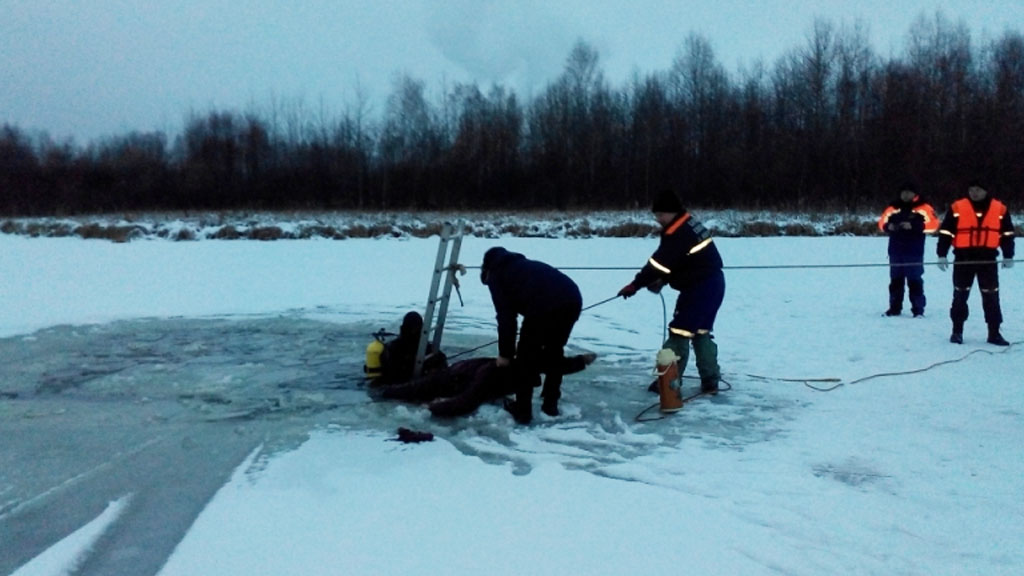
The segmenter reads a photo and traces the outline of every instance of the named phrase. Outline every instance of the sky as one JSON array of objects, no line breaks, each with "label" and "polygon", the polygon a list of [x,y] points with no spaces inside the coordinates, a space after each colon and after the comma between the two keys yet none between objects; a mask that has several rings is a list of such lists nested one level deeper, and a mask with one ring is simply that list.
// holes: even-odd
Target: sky
[{"label": "sky", "polygon": [[876,51],[883,56],[900,52],[914,19],[940,11],[953,22],[963,21],[976,39],[997,36],[1024,23],[1024,4],[1016,0],[756,0],[558,0],[311,0],[299,3],[253,0],[241,4],[224,0],[145,2],[138,0],[0,0],[0,121],[31,131],[45,131],[58,140],[72,138],[79,142],[136,131],[159,130],[176,134],[189,111],[295,109],[330,117],[360,110],[379,115],[400,73],[421,80],[433,91],[456,82],[474,82],[485,89],[497,82],[526,98],[538,93],[561,72],[572,45],[580,38],[596,48],[603,71],[612,85],[623,86],[633,74],[667,70],[687,35],[696,32],[709,40],[720,62],[731,72],[762,58],[767,65],[804,42],[815,18],[821,17],[841,26],[862,22]]},{"label": "sky", "polygon": [[[645,390],[663,324],[660,298],[644,291],[626,302],[618,298],[582,314],[570,345],[599,353],[596,363],[564,381],[560,417],[539,416],[531,426],[517,426],[497,405],[487,404],[463,420],[438,421],[423,406],[369,401],[324,413],[332,420],[285,447],[268,443],[240,456],[162,565],[161,574],[590,574],[1019,574],[1024,566],[1024,458],[1024,387],[1017,385],[1024,362],[1024,285],[1019,268],[999,272],[1008,349],[987,345],[976,292],[962,347],[948,343],[950,276],[929,266],[925,276],[929,304],[924,318],[887,317],[887,269],[856,265],[878,262],[886,250],[881,237],[716,238],[726,264],[727,296],[715,327],[723,376],[733,389],[692,402],[667,420],[636,422],[637,411],[657,401]],[[343,332],[357,320],[398,321],[406,310],[423,304],[438,239],[171,242],[159,239],[123,243],[0,235],[0,346],[61,343],[80,363],[100,362],[125,346],[167,362],[159,343],[178,346],[177,323],[216,314],[245,326],[236,353],[256,347],[261,317],[277,326],[316,317],[330,328],[305,336],[314,341]],[[78,574],[96,558],[130,559],[141,550],[115,547],[146,517],[146,506],[168,506],[151,471],[115,450],[110,462],[93,462],[82,473],[32,482],[25,503],[9,488],[0,521],[31,521],[51,504],[67,529],[12,572],[16,576]],[[655,247],[656,239],[465,238],[459,260],[472,265],[497,243],[559,266],[640,266]],[[0,397],[8,422],[43,426],[82,416],[87,406],[110,406],[122,423],[160,400],[131,401],[136,369],[125,365],[114,375],[97,376],[68,398],[64,409],[20,413],[23,399]],[[463,305],[450,308],[446,350],[460,336],[493,337],[493,312],[486,289],[470,277],[462,285]],[[567,270],[581,288],[585,304],[600,302],[632,277],[627,270]],[[232,385],[210,353],[200,369],[184,377],[167,366],[145,373],[157,388],[199,386],[211,373],[218,386]],[[168,412],[146,426],[173,445],[202,449],[201,433],[180,428],[180,417]],[[93,478],[111,475],[128,459],[124,478],[107,478],[108,501],[83,518],[77,506],[59,507],[60,498],[88,502]],[[392,441],[397,425],[433,432],[435,441],[407,446]],[[101,357],[78,356],[83,342],[97,338]],[[226,444],[246,435],[244,420],[219,439]],[[112,333],[128,338],[121,348],[101,344]],[[205,337],[181,340],[200,356]],[[48,375],[73,371],[47,358]],[[27,456],[33,463],[60,460],[41,452]],[[134,449],[143,453],[160,448],[156,438]],[[291,337],[322,329],[305,322]],[[67,446],[49,447],[70,464]],[[0,470],[3,484],[17,470]],[[812,266],[851,264],[842,270]]]}]

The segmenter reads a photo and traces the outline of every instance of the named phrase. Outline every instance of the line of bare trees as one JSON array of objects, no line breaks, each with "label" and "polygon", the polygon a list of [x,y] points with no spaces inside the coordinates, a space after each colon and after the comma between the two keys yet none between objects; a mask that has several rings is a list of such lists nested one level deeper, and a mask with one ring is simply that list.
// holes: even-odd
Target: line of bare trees
[{"label": "line of bare trees", "polygon": [[627,208],[645,206],[658,188],[673,187],[693,206],[853,211],[877,206],[894,197],[898,184],[911,178],[937,206],[962,193],[967,179],[982,178],[996,195],[1020,207],[1024,189],[1024,35],[1012,30],[976,46],[967,28],[938,14],[920,17],[911,28],[904,53],[885,60],[872,50],[865,29],[815,20],[804,43],[768,67],[761,62],[730,75],[716,59],[709,41],[697,34],[685,38],[669,70],[635,77],[624,86],[612,87],[603,75],[596,50],[582,40],[571,49],[562,74],[528,103],[502,86],[452,85],[431,101],[424,82],[407,75],[398,78],[383,113],[372,119],[364,101],[337,118],[304,112],[301,106],[273,106],[269,112],[213,111],[188,115],[182,134],[132,133],[79,146],[28,135],[14,125],[0,126],[0,214],[40,215],[139,210],[239,209],[428,209]]}]

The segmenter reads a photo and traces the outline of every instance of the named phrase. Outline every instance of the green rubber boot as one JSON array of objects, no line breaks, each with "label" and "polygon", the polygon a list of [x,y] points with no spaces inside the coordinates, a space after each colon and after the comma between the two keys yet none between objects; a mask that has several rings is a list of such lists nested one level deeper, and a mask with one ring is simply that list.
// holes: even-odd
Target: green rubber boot
[{"label": "green rubber boot", "polygon": [[701,389],[702,393],[716,394],[718,392],[720,376],[720,368],[718,364],[718,347],[710,333],[697,334],[693,339],[693,345],[696,364],[701,380]]}]

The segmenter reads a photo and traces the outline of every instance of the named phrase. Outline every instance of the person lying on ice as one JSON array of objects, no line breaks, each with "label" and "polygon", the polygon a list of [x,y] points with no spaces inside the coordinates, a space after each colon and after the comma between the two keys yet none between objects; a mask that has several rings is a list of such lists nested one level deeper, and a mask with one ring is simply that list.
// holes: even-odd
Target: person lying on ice
[{"label": "person lying on ice", "polygon": [[[481,357],[454,362],[450,366],[425,375],[406,383],[384,386],[375,391],[380,398],[428,403],[428,408],[435,417],[456,417],[470,414],[485,402],[489,402],[517,392],[517,387],[511,377],[512,372],[498,367],[495,357]],[[596,355],[591,353],[562,358],[559,370],[563,375],[579,372],[594,361]]]}]

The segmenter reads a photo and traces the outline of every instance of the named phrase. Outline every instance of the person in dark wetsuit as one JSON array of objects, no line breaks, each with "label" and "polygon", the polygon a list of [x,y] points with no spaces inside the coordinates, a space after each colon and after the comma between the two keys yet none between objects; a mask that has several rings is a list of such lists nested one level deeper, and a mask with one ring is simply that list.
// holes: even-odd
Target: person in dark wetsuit
[{"label": "person in dark wetsuit", "polygon": [[[417,354],[423,326],[423,318],[418,312],[412,311],[405,315],[397,337],[384,345],[384,349],[381,354],[381,375],[372,383],[376,386],[408,382],[414,375]],[[428,371],[443,367],[447,364],[443,353],[435,353],[428,342],[423,370]]]}]

